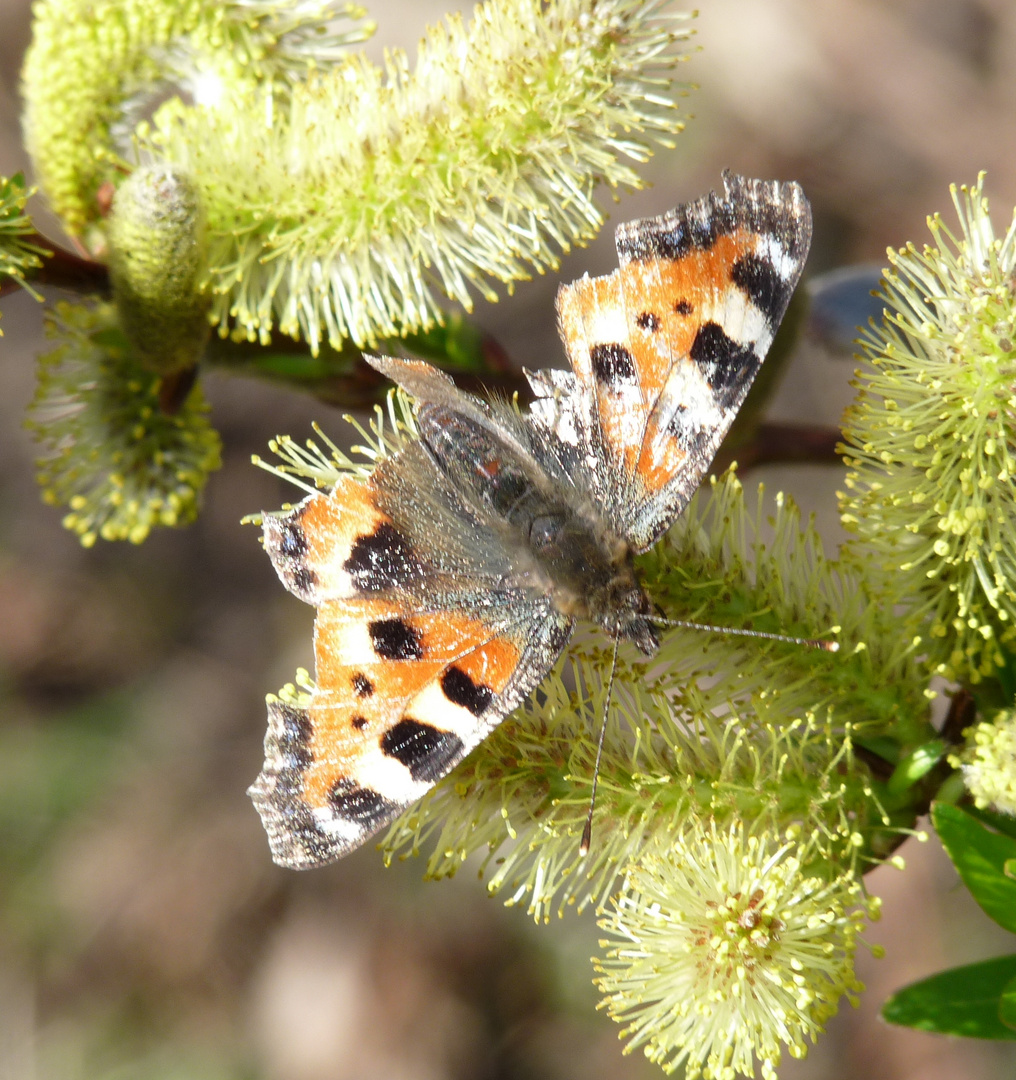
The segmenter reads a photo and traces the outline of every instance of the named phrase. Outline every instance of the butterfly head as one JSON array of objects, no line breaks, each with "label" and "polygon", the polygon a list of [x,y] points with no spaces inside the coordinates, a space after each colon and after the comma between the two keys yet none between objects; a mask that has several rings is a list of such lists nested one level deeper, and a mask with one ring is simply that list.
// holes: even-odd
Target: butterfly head
[{"label": "butterfly head", "polygon": [[601,620],[607,631],[623,639],[632,641],[643,654],[651,656],[657,652],[660,643],[653,621],[656,609],[633,572],[630,578],[620,576],[611,583],[609,590],[609,605]]}]

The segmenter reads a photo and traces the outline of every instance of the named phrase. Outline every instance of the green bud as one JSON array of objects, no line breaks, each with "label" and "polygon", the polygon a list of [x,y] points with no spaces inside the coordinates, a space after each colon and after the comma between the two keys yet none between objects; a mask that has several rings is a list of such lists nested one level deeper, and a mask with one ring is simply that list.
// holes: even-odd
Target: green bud
[{"label": "green bud", "polygon": [[109,220],[110,272],[121,327],[134,349],[137,359],[148,369],[163,374],[193,366],[200,357],[210,330],[208,315],[210,299],[202,289],[206,251],[204,214],[197,189],[190,179],[169,165],[159,164],[140,167],[118,187]]}]

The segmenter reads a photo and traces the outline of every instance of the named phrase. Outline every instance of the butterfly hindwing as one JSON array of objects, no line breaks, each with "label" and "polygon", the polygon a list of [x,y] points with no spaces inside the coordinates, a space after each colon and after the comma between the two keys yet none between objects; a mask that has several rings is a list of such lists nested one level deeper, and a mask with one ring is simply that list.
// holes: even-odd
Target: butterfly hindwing
[{"label": "butterfly hindwing", "polygon": [[320,865],[347,853],[390,822],[458,764],[543,677],[563,645],[571,626],[546,610],[515,611],[512,624],[494,627],[482,618],[460,610],[407,613],[403,604],[374,600],[328,602],[319,609],[315,630],[317,685],[306,706],[278,701],[270,703],[265,766],[250,792],[266,826],[275,861],[297,869]]}]

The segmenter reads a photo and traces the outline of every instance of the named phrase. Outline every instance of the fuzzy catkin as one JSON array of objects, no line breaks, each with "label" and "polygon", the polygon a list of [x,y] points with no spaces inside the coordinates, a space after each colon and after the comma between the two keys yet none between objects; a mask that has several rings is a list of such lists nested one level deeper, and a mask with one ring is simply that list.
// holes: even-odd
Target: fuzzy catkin
[{"label": "fuzzy catkin", "polygon": [[206,252],[205,217],[197,189],[186,175],[166,164],[141,167],[121,184],[115,195],[109,225],[110,256],[109,269],[121,327],[133,347],[136,359],[147,369],[163,374],[195,365],[211,330],[208,319],[209,299],[202,286]]}]

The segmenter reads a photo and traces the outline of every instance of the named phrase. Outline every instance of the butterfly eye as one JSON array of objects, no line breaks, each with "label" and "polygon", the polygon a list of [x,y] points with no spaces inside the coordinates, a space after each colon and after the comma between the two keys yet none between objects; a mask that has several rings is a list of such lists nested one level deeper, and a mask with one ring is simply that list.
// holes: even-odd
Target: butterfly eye
[{"label": "butterfly eye", "polygon": [[533,519],[530,528],[530,543],[535,550],[540,550],[554,545],[559,539],[563,522],[563,518],[559,515],[542,515]]}]

